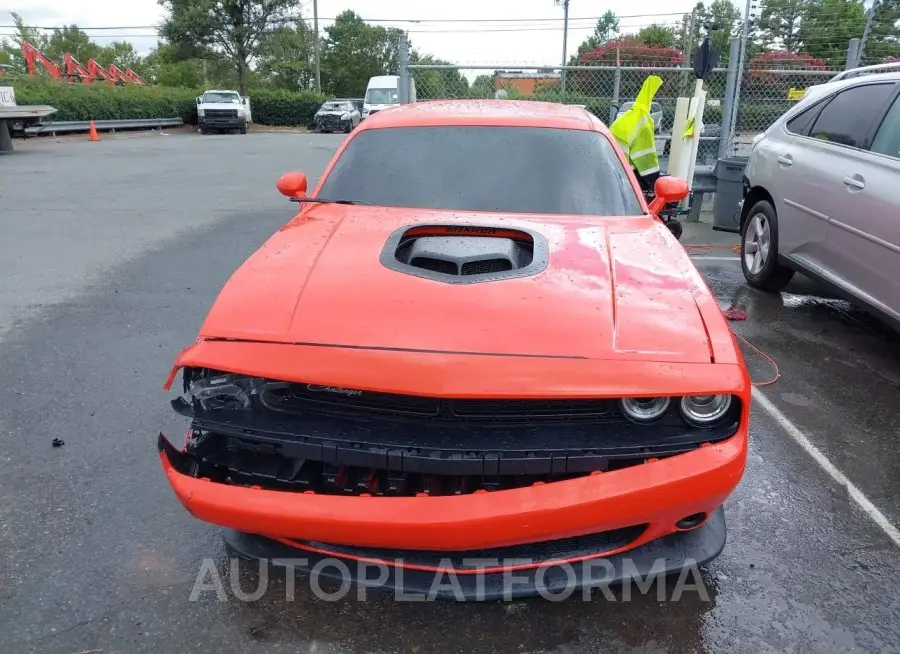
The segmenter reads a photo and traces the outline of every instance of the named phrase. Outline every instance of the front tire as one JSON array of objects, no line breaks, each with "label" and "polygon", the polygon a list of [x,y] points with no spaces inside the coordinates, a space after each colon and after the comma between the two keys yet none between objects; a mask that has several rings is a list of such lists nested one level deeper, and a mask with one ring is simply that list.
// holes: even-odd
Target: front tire
[{"label": "front tire", "polygon": [[248,130],[246,123],[242,125],[240,129],[240,134],[247,134]]},{"label": "front tire", "polygon": [[768,291],[779,291],[790,282],[794,274],[793,270],[778,263],[778,225],[776,211],[770,202],[762,200],[752,206],[741,231],[741,261],[743,273],[747,281],[751,286]]}]

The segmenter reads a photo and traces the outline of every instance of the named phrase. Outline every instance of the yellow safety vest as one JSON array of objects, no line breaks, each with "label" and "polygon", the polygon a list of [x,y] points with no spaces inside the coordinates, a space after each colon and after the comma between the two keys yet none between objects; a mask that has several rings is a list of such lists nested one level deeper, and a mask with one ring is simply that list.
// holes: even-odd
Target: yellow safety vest
[{"label": "yellow safety vest", "polygon": [[626,156],[642,177],[659,171],[659,163],[654,136],[655,132],[654,121],[650,114],[651,104],[653,98],[663,82],[660,77],[651,74],[644,82],[639,94],[631,108],[616,119],[609,128]]}]

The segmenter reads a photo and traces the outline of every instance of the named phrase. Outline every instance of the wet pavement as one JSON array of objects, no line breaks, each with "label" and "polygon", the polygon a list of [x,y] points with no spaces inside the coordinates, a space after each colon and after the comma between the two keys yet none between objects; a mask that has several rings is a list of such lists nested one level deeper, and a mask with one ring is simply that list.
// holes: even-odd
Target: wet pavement
[{"label": "wet pavement", "polygon": [[[233,575],[217,529],[196,522],[178,504],[161,475],[153,441],[158,429],[178,434],[184,423],[173,416],[161,386],[176,350],[191,341],[223,282],[242,260],[293,214],[291,206],[273,189],[278,174],[294,167],[318,175],[341,137],[317,135],[251,135],[243,136],[106,139],[101,143],[17,144],[17,152],[0,163],[0,370],[6,383],[0,408],[0,652],[302,651],[307,652],[900,652],[900,550],[885,533],[758,402],[753,411],[747,476],[725,506],[730,536],[724,553],[702,573],[705,593],[687,590],[674,602],[672,584],[646,595],[540,600],[470,605],[401,602],[371,594],[363,603],[352,593],[339,603],[319,600],[301,579],[291,591],[281,575],[271,574],[258,601],[239,601],[231,583],[251,594],[260,575],[246,562]],[[690,224],[683,243],[714,243],[715,248],[694,249],[698,266],[723,307],[742,306],[749,316],[733,328],[778,363],[781,379],[759,389],[894,525],[900,524],[900,463],[896,398],[900,385],[899,338],[865,314],[799,278],[780,296],[748,290],[729,246],[736,238]],[[209,591],[190,599],[205,560],[224,581],[225,602]],[[758,382],[773,377],[772,365],[748,348],[746,358]],[[102,193],[84,193],[97,179],[106,180]]]}]

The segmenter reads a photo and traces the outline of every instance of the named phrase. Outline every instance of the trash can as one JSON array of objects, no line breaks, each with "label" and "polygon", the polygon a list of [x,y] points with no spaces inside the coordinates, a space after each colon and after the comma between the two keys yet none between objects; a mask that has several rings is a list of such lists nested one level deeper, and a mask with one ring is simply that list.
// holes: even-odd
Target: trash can
[{"label": "trash can", "polygon": [[713,207],[713,230],[740,233],[740,204],[743,194],[743,174],[749,157],[730,157],[718,159],[715,169],[716,181],[716,189]]}]

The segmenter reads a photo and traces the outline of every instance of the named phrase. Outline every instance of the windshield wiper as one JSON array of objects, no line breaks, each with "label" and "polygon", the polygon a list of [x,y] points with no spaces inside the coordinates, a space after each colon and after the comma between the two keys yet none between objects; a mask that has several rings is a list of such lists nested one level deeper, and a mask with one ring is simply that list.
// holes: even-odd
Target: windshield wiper
[{"label": "windshield wiper", "polygon": [[365,201],[343,200],[335,200],[320,198],[308,198],[310,197],[295,198],[291,197],[289,201],[301,203],[321,203],[330,204],[353,205],[361,205],[374,206],[373,204]]}]

